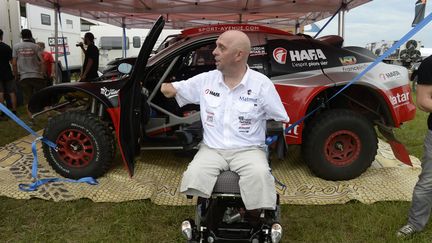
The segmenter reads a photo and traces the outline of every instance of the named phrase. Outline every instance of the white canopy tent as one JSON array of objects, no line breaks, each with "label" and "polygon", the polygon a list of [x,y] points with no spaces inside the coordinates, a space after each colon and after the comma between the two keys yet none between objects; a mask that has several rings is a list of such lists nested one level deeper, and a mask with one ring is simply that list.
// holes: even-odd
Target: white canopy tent
[{"label": "white canopy tent", "polygon": [[246,23],[264,25],[270,25],[276,28],[286,28],[298,25],[303,26],[331,16],[342,6],[342,10],[347,11],[372,0],[174,0],[54,0],[22,0],[20,1],[50,8],[60,7],[60,11],[78,16],[97,20],[118,26],[125,26],[129,28],[150,28],[159,15],[163,15],[167,21],[166,27],[180,29],[200,25],[223,23]]},{"label": "white canopy tent", "polygon": [[[344,36],[344,20],[345,12],[373,0],[19,0],[22,2],[54,9],[58,11],[86,18],[100,21],[117,26],[123,27],[124,41],[126,28],[150,28],[159,15],[164,15],[166,22],[166,28],[180,29],[211,24],[242,23],[265,25],[286,30],[294,28],[297,33],[299,28],[331,16],[339,12],[339,35]],[[55,29],[56,39],[58,35],[58,18],[56,18]],[[127,56],[125,50],[123,55]],[[58,55],[55,60],[58,61]]]}]

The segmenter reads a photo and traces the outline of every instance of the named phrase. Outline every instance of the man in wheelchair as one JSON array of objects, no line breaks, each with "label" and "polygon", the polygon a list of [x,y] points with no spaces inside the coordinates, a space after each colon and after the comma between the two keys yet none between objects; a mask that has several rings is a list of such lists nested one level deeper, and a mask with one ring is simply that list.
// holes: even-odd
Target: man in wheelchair
[{"label": "man in wheelchair", "polygon": [[276,206],[276,194],[274,178],[271,173],[266,154],[265,147],[266,120],[289,122],[289,118],[277,92],[273,84],[268,77],[249,68],[247,62],[251,48],[250,40],[247,35],[240,31],[230,30],[220,35],[216,42],[216,47],[213,53],[216,63],[216,70],[200,74],[184,81],[162,84],[161,91],[166,97],[174,97],[180,106],[191,103],[200,105],[201,117],[204,132],[202,141],[199,150],[183,175],[180,191],[186,194],[209,199],[211,195],[219,174],[223,171],[231,170],[240,176],[239,183],[241,197],[247,210],[267,209],[274,210]]}]

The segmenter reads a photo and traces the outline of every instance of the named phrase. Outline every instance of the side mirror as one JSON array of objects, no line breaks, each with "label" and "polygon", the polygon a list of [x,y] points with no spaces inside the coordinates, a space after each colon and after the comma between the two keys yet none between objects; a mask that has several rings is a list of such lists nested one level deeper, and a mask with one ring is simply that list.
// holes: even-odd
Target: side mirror
[{"label": "side mirror", "polygon": [[131,71],[133,66],[131,64],[125,63],[121,63],[118,67],[118,71],[121,73],[125,74],[129,74]]}]

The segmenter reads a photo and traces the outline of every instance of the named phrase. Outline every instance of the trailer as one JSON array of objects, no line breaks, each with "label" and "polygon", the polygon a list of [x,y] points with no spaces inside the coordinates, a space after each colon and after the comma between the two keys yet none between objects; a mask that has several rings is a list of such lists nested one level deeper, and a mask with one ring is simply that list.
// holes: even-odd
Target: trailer
[{"label": "trailer", "polygon": [[[119,27],[100,22],[96,25],[90,26],[90,31],[95,37],[95,43],[99,49],[99,70],[103,71],[107,66],[108,63],[116,59],[138,56],[142,44],[150,29],[137,29],[135,28],[125,29],[125,35],[127,41],[123,42],[123,29]],[[168,30],[164,30],[155,45],[157,48],[164,39],[171,35],[179,34],[182,30],[173,29]]]},{"label": "trailer", "polygon": [[21,29],[30,29],[36,42],[45,42],[46,50],[56,56],[56,44],[57,46],[57,53],[59,57],[57,73],[57,83],[66,82],[70,82],[70,74],[76,72],[80,72],[83,59],[82,51],[74,45],[81,41],[81,18],[76,16],[62,13],[59,23],[59,33],[56,42],[55,33],[55,15],[54,10],[26,3],[21,3],[15,0],[0,0],[0,27],[4,32],[4,42],[11,46],[21,41],[20,36]]}]

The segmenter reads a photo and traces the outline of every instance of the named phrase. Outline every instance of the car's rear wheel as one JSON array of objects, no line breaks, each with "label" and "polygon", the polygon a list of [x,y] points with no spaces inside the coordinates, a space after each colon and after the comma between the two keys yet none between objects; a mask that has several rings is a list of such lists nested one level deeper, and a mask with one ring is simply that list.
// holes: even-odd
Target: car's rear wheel
[{"label": "car's rear wheel", "polygon": [[76,111],[72,112],[67,112],[50,119],[44,132],[43,136],[57,144],[58,151],[53,150],[48,146],[44,144],[43,149],[44,154],[49,164],[56,172],[65,177],[74,179],[78,179],[84,177],[99,177],[106,173],[112,164],[115,153],[115,148],[113,134],[107,125],[92,114],[84,111]]},{"label": "car's rear wheel", "polygon": [[329,110],[314,119],[306,128],[305,137],[305,141],[303,145],[303,155],[306,162],[313,173],[322,178],[328,180],[346,180],[355,178],[362,174],[372,163],[377,152],[377,137],[373,125],[363,116],[352,111],[339,109],[337,110]]}]

